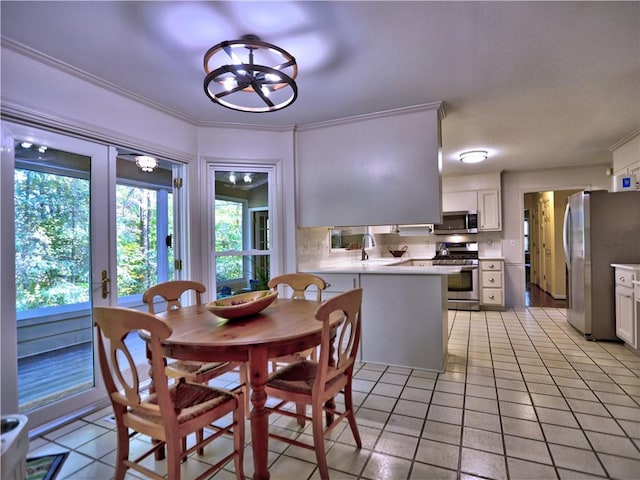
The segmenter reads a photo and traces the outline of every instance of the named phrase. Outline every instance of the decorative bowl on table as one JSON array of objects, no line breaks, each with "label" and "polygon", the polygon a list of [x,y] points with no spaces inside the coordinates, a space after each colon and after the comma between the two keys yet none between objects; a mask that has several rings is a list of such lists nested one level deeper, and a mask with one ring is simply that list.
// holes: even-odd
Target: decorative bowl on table
[{"label": "decorative bowl on table", "polygon": [[278,291],[264,290],[259,291],[253,291],[219,299],[208,303],[205,307],[217,316],[227,319],[233,319],[246,317],[258,313],[268,307],[278,296]]}]

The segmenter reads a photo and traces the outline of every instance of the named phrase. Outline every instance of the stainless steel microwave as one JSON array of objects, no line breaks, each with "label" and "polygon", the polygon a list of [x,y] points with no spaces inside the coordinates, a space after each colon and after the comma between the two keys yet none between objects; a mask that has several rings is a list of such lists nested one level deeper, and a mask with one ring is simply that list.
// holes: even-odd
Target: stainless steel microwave
[{"label": "stainless steel microwave", "polygon": [[434,225],[433,233],[442,235],[447,234],[459,234],[478,233],[478,215],[476,211],[458,211],[456,212],[443,212],[443,218],[442,223]]}]

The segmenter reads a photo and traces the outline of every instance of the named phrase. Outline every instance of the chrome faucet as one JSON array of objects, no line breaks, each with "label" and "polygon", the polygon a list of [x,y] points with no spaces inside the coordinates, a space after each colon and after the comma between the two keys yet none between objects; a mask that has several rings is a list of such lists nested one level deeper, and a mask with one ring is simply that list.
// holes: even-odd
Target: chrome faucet
[{"label": "chrome faucet", "polygon": [[369,256],[365,250],[367,236],[370,239],[371,247],[375,247],[375,242],[373,237],[371,234],[367,233],[363,235],[362,242],[361,261],[366,261],[369,257]]}]

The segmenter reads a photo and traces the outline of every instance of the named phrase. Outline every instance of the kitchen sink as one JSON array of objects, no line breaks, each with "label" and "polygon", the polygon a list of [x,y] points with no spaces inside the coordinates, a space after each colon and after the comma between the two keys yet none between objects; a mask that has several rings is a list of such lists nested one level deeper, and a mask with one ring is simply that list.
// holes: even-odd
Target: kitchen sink
[{"label": "kitchen sink", "polygon": [[414,258],[388,264],[387,266],[401,266],[424,267],[428,267],[433,266],[432,259],[418,259]]}]

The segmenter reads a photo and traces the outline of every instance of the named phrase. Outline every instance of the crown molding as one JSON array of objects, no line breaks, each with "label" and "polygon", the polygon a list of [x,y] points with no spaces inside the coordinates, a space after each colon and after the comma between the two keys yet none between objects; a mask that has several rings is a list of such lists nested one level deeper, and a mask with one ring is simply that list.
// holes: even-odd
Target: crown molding
[{"label": "crown molding", "polygon": [[0,113],[3,120],[23,124],[32,125],[43,129],[91,140],[96,142],[146,153],[185,163],[189,163],[196,158],[195,154],[191,154],[183,151],[176,150],[151,142],[141,142],[139,138],[133,137],[126,134],[84,122],[80,123],[74,119],[44,112],[40,109],[16,102],[12,102],[3,98],[0,107]]},{"label": "crown molding", "polygon": [[186,122],[195,126],[198,122],[185,114],[123,88],[85,71],[61,61],[18,42],[12,40],[5,37],[0,37],[2,46],[3,47],[70,75],[134,101]]},{"label": "crown molding", "polygon": [[640,128],[637,128],[611,146],[609,147],[609,151],[612,152],[623,145],[632,140],[637,136],[640,135]]},{"label": "crown molding", "polygon": [[437,110],[438,115],[440,122],[445,116],[444,106],[443,102],[434,102],[423,104],[383,111],[365,114],[326,121],[300,125],[295,130],[302,131],[333,126],[378,118],[396,116],[402,114],[432,110]]},{"label": "crown molding", "polygon": [[246,130],[263,131],[280,132],[295,131],[296,127],[295,125],[282,125],[276,126],[253,124],[238,123],[216,122],[200,121],[196,123],[196,127],[211,128],[227,128],[237,130]]}]

